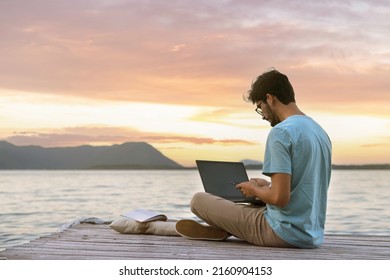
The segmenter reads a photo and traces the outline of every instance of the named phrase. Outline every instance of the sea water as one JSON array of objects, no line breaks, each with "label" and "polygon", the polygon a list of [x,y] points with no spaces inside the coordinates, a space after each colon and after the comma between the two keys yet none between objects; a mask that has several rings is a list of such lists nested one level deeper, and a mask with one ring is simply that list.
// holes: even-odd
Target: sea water
[{"label": "sea water", "polygon": [[[204,190],[197,170],[145,170],[139,171],[127,170],[125,171],[0,171],[0,250],[32,240],[57,231],[65,225],[79,219],[94,217],[106,221],[111,221],[120,217],[122,213],[138,208],[143,208],[163,213],[172,218],[195,218],[189,209],[189,203],[193,193]],[[326,233],[380,235],[390,235],[390,170],[333,170],[329,192]],[[249,177],[262,177],[261,171],[248,170]]]}]

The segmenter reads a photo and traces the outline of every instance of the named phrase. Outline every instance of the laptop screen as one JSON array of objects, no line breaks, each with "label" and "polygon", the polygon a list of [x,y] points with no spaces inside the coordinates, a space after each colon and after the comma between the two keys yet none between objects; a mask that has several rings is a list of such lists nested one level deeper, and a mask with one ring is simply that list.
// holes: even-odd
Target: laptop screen
[{"label": "laptop screen", "polygon": [[237,202],[249,200],[243,196],[241,192],[237,189],[235,187],[232,183],[237,183],[244,182],[249,180],[243,163],[241,162],[233,162],[211,161],[197,160],[196,162],[201,178],[205,191],[212,194]]}]

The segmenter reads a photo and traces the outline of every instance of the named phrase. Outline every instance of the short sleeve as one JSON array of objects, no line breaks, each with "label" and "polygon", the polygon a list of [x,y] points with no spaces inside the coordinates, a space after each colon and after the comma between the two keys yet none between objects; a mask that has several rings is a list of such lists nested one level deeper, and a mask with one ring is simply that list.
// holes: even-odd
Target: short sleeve
[{"label": "short sleeve", "polygon": [[269,176],[275,173],[281,173],[292,174],[292,143],[291,136],[283,129],[276,127],[274,127],[270,132],[267,140],[265,153],[263,170],[263,174]]}]

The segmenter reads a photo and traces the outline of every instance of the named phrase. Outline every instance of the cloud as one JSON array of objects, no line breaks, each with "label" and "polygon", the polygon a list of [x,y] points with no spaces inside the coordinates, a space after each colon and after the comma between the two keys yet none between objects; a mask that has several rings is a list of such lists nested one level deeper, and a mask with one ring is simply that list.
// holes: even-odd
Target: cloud
[{"label": "cloud", "polygon": [[15,131],[13,135],[1,139],[20,146],[35,145],[46,147],[55,147],[88,145],[105,145],[120,144],[126,142],[147,142],[153,144],[174,144],[187,143],[198,145],[211,145],[213,144],[225,146],[238,145],[257,145],[257,143],[240,139],[219,139],[203,137],[199,137],[183,136],[171,134],[166,135],[146,133],[132,129],[119,127],[73,127],[56,130],[58,131],[47,131],[43,132],[33,131]]},{"label": "cloud", "polygon": [[26,1],[16,0],[0,2],[0,32],[2,36],[0,64],[0,82],[1,88],[68,96],[80,96],[98,99],[108,99],[178,104],[197,104],[235,106],[242,94],[247,91],[252,80],[269,66],[274,66],[292,77],[295,86],[299,91],[300,101],[322,104],[331,104],[336,100],[364,101],[369,90],[372,99],[388,101],[390,60],[388,28],[388,6],[385,1],[324,2],[280,1],[111,1]]},{"label": "cloud", "polygon": [[[384,136],[378,139],[381,139],[379,140],[380,142],[369,143],[361,145],[361,147],[366,148],[378,148],[383,149],[390,148],[390,136]],[[383,141],[380,141],[381,140]]]},{"label": "cloud", "polygon": [[200,145],[207,144],[230,145],[257,145],[257,143],[239,139],[219,139],[200,137],[194,137],[172,136],[146,136],[142,138],[144,139],[148,142],[155,143],[174,143],[179,142],[184,143],[188,143]]},{"label": "cloud", "polygon": [[370,148],[385,147],[390,147],[390,144],[388,143],[375,143],[371,144],[367,144],[361,145],[361,147],[366,148]]},{"label": "cloud", "polygon": [[[65,133],[67,132],[59,133],[55,133],[27,132],[16,132],[11,136],[3,138],[3,140],[14,144],[20,146],[34,145],[46,147],[53,147],[76,146],[84,145],[88,144],[93,145],[98,145],[112,143],[121,143],[129,141],[129,137],[117,135],[95,135],[87,134],[87,132],[83,133],[78,133]],[[85,129],[89,130],[90,128]]]}]

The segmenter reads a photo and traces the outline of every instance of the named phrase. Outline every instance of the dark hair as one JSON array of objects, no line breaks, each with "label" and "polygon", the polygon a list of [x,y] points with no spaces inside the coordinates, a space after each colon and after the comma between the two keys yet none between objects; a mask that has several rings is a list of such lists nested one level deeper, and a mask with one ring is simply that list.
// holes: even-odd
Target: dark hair
[{"label": "dark hair", "polygon": [[291,102],[295,102],[295,96],[293,88],[286,75],[283,74],[274,69],[268,71],[257,77],[256,82],[252,83],[251,88],[247,93],[244,99],[253,103],[263,99],[268,93],[277,97],[279,101],[286,105]]}]

